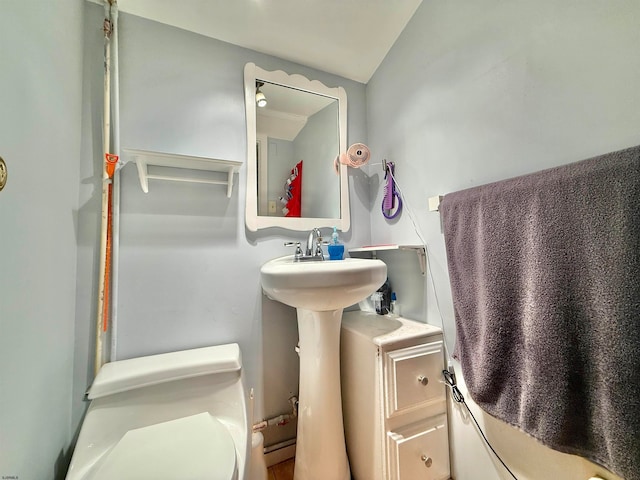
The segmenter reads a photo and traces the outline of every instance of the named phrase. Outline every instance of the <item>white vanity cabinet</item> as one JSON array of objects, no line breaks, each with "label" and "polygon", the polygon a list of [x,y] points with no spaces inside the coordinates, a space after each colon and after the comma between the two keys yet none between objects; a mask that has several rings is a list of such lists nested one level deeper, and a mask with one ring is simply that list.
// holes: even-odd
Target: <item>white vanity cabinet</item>
[{"label": "white vanity cabinet", "polygon": [[357,311],[343,313],[341,333],[341,371],[344,425],[351,473],[354,480],[445,480],[450,478],[446,397],[442,374],[445,364],[442,334],[439,328],[400,317],[381,316],[374,313]]}]

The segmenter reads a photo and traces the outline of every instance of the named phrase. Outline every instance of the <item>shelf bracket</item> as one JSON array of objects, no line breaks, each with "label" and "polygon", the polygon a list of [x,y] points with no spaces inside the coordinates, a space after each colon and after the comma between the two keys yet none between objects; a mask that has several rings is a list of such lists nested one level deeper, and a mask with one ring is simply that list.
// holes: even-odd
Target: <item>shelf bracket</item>
[{"label": "shelf bracket", "polygon": [[423,276],[426,274],[427,262],[427,258],[425,248],[424,246],[400,246],[399,248],[402,250],[414,250],[417,255],[421,273]]},{"label": "shelf bracket", "polygon": [[232,191],[233,187],[233,181],[234,169],[230,168],[228,172],[227,191],[227,198],[230,198],[231,196]]},{"label": "shelf bracket", "polygon": [[418,256],[418,260],[420,265],[421,273],[424,276],[426,273],[427,263],[426,258],[426,254],[425,250],[421,248],[421,249],[416,250],[417,256]]},{"label": "shelf bracket", "polygon": [[140,184],[142,189],[144,193],[148,193],[148,177],[147,164],[140,158],[136,158],[135,161],[138,173]]}]

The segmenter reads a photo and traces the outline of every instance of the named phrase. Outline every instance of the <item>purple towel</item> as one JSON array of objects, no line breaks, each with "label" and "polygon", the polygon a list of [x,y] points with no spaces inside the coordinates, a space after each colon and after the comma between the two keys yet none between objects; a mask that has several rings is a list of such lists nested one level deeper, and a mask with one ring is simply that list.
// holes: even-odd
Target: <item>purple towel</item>
[{"label": "purple towel", "polygon": [[489,414],[513,425],[556,450],[585,457],[628,480],[640,480],[640,147],[636,147],[548,170],[446,195],[441,205],[457,332],[455,355],[460,361],[471,398]]}]

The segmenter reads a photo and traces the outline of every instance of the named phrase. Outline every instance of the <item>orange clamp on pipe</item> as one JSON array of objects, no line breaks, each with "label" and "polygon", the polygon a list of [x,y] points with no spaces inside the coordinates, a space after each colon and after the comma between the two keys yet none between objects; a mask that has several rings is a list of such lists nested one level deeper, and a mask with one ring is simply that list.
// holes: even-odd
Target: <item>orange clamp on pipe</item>
[{"label": "orange clamp on pipe", "polygon": [[117,163],[119,159],[119,156],[114,154],[106,153],[105,156],[106,164],[105,162],[106,170],[107,174],[109,178],[113,178],[113,177]]}]

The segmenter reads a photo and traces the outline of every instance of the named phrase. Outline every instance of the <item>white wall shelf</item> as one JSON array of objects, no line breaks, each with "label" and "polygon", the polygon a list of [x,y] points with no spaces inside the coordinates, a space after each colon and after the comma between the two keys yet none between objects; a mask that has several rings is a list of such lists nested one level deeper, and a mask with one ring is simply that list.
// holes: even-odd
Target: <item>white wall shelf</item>
[{"label": "white wall shelf", "polygon": [[[148,193],[148,179],[227,185],[227,197],[230,198],[233,186],[234,173],[238,172],[243,162],[200,157],[131,149],[124,149],[124,153],[136,163],[141,187],[144,192]],[[153,166],[192,170],[197,170],[215,172],[222,172],[227,174],[226,180],[218,180],[205,178],[189,177],[180,175],[158,174],[149,173],[148,166]]]},{"label": "white wall shelf", "polygon": [[417,255],[422,275],[425,275],[426,269],[426,254],[424,245],[404,245],[389,244],[385,245],[375,245],[348,249],[349,254],[356,253],[371,253],[372,258],[376,258],[376,251],[382,251],[396,250],[405,251],[414,251]]}]

